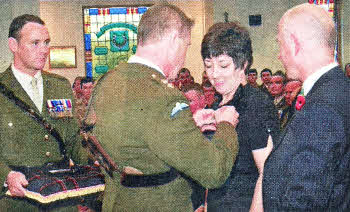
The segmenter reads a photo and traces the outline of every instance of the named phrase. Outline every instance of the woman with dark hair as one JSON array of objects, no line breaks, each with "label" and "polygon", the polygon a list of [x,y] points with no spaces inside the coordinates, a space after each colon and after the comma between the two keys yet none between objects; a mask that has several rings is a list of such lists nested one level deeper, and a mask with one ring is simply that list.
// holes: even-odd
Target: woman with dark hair
[{"label": "woman with dark hair", "polygon": [[237,23],[230,22],[228,23],[218,23],[213,25],[203,39],[201,47],[201,52],[204,63],[205,70],[209,80],[221,97],[210,107],[215,110],[224,110],[230,107],[235,107],[239,115],[238,122],[236,129],[238,134],[239,150],[236,160],[229,177],[223,186],[217,189],[209,190],[208,201],[208,211],[242,211],[257,210],[260,205],[262,210],[262,196],[258,193],[254,192],[261,184],[264,163],[268,155],[272,148],[272,140],[275,140],[279,133],[279,124],[277,113],[271,100],[260,90],[249,85],[246,80],[245,71],[249,69],[253,61],[251,41],[248,31]]}]

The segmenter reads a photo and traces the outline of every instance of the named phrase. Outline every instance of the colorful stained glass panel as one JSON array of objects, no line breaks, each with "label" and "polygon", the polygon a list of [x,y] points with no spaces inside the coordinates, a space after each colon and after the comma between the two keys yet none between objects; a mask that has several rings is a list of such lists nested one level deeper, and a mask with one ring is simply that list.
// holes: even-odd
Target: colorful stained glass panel
[{"label": "colorful stained glass panel", "polygon": [[84,31],[85,55],[86,73],[87,77],[97,78],[112,69],[122,61],[127,61],[129,57],[135,53],[137,46],[137,28],[141,17],[147,10],[149,6],[141,6],[137,7],[122,7],[94,8],[83,8],[84,22]]}]

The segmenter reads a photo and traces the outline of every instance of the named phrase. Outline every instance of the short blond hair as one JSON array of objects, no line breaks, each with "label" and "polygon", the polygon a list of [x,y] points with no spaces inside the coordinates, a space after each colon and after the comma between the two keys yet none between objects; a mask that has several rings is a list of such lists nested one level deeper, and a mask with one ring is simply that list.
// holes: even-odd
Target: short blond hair
[{"label": "short blond hair", "polygon": [[143,45],[149,41],[154,41],[161,40],[162,38],[168,31],[176,29],[180,35],[185,35],[186,32],[190,31],[194,24],[194,21],[188,17],[186,15],[182,10],[175,6],[167,3],[161,3],[163,4],[158,4],[151,7],[143,14],[139,23],[137,40],[139,45]]}]

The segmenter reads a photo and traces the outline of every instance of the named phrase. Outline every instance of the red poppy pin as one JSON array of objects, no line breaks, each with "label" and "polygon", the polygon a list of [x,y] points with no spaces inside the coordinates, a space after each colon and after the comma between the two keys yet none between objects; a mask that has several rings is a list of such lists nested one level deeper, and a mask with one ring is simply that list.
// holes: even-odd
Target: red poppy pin
[{"label": "red poppy pin", "polygon": [[295,106],[296,110],[301,110],[304,105],[306,101],[305,102],[305,98],[303,90],[302,90],[298,96],[297,97],[296,103]]}]

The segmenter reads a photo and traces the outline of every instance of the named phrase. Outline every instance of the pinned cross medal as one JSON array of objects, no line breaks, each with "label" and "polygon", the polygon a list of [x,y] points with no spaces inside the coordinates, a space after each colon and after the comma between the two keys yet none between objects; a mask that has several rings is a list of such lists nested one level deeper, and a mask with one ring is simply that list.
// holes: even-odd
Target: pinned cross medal
[{"label": "pinned cross medal", "polygon": [[51,100],[47,100],[47,105],[50,116],[54,118],[64,118],[71,117],[73,116],[72,111],[72,106],[71,99],[53,99]]}]

